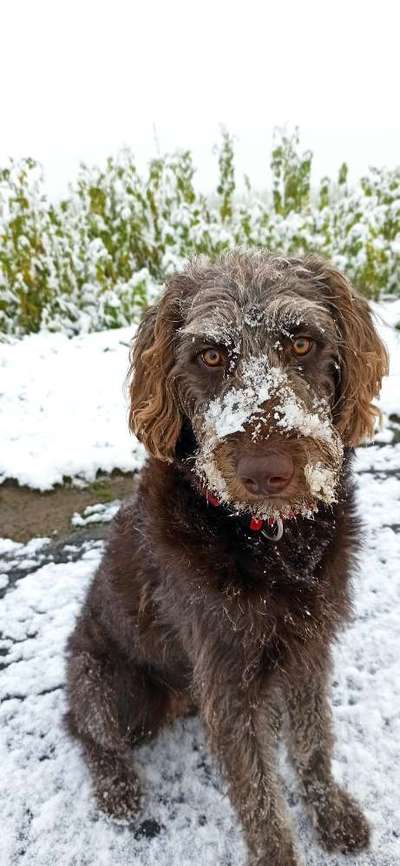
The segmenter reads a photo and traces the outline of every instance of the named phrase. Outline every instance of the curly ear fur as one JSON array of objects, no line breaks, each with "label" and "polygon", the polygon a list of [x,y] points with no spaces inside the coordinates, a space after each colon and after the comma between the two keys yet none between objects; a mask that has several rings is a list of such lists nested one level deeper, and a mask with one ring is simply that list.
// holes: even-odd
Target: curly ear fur
[{"label": "curly ear fur", "polygon": [[173,345],[175,332],[180,323],[180,303],[183,290],[172,282],[167,287],[159,302],[147,310],[139,326],[137,334],[130,351],[130,366],[128,374],[130,398],[129,427],[152,455],[158,459],[165,461],[172,461],[177,440],[181,429],[182,419],[171,373],[174,363]]},{"label": "curly ear fur", "polygon": [[383,376],[388,374],[388,356],[385,348],[377,333],[373,324],[368,302],[355,291],[343,275],[322,259],[310,257],[304,262],[310,270],[314,271],[337,324],[339,335],[340,391],[335,411],[335,424],[345,445],[355,446],[373,435],[376,417],[380,415],[379,409],[370,402],[379,394]]}]

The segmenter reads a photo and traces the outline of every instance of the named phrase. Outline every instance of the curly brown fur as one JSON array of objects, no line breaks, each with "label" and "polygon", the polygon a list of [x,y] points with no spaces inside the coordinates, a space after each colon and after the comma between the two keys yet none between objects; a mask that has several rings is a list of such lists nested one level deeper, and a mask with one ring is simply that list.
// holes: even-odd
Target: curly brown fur
[{"label": "curly brown fur", "polygon": [[[210,745],[221,763],[233,802],[246,833],[251,866],[294,866],[300,864],[275,765],[275,745],[282,715],[288,746],[323,846],[348,851],[368,845],[369,828],[354,800],[333,780],[331,768],[332,734],[328,696],[330,645],[350,614],[349,582],[361,535],[353,500],[350,447],[370,432],[376,411],[371,404],[386,368],[386,354],[377,336],[366,305],[338,272],[318,258],[286,259],[261,253],[234,253],[212,263],[200,259],[170,281],[162,298],[145,316],[132,351],[130,424],[152,455],[142,471],[137,497],[122,505],[113,525],[106,551],[68,645],[69,730],[81,741],[92,775],[100,808],[118,818],[128,818],[137,810],[141,796],[130,749],[178,715],[199,711],[207,731]],[[283,537],[275,543],[249,529],[250,515],[271,514],[285,516]],[[297,334],[310,336],[312,348],[302,360],[292,354]],[[217,370],[205,367],[203,355],[209,349],[223,359]],[[222,504],[210,505],[204,490],[214,486]],[[223,417],[236,423],[221,430]],[[244,464],[254,480],[239,471]]]}]

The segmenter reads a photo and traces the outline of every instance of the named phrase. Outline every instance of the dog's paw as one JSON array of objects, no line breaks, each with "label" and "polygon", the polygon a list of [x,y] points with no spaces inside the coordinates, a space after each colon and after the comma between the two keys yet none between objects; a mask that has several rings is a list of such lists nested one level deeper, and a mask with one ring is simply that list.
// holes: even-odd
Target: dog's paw
[{"label": "dog's paw", "polygon": [[334,791],[327,796],[324,803],[317,807],[315,814],[317,831],[322,845],[328,851],[339,850],[343,853],[348,853],[368,847],[370,839],[370,829],[367,821],[357,804],[347,792],[336,786]]},{"label": "dog's paw", "polygon": [[120,823],[129,823],[139,810],[141,798],[140,788],[137,779],[125,776],[117,779],[115,777],[103,778],[96,786],[96,798],[99,809],[107,816]]},{"label": "dog's paw", "polygon": [[255,859],[251,858],[248,862],[248,866],[304,866],[303,861],[298,858],[294,853],[288,856],[284,855],[271,858],[270,852]]},{"label": "dog's paw", "polygon": [[251,856],[248,862],[248,866],[304,866],[303,861],[296,852],[292,841],[282,839],[279,843],[268,845],[263,851],[259,851]]},{"label": "dog's paw", "polygon": [[289,857],[282,856],[276,857],[272,859],[269,853],[260,858],[252,859],[248,860],[248,866],[304,866],[303,861],[294,855]]}]

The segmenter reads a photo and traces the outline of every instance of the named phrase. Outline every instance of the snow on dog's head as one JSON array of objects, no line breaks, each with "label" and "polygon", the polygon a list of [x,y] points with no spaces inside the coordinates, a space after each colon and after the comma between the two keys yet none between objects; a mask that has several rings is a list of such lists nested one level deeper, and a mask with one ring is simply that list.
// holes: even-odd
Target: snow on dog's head
[{"label": "snow on dog's head", "polygon": [[356,445],[372,432],[377,411],[372,403],[387,367],[387,356],[373,325],[367,302],[356,294],[344,277],[330,265],[318,257],[285,258],[261,252],[236,252],[223,256],[213,263],[201,258],[189,264],[183,273],[172,277],[158,303],[148,310],[140,326],[131,357],[130,426],[156,460],[186,461],[204,487],[238,511],[249,511],[261,517],[310,512],[321,502],[333,503],[337,496],[344,446]]}]

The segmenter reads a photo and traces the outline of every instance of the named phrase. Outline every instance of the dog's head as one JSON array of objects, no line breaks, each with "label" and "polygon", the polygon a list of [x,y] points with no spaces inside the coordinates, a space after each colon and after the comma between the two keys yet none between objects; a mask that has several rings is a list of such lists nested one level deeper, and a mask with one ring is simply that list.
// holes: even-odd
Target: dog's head
[{"label": "dog's head", "polygon": [[344,446],[354,446],[371,435],[378,411],[372,404],[387,368],[387,354],[373,326],[367,302],[357,295],[343,275],[319,257],[285,258],[260,252],[252,253],[235,252],[222,257],[214,263],[201,259],[189,264],[185,271],[170,279],[158,303],[146,312],[132,349],[130,377],[130,427],[156,459],[173,461],[184,423],[189,423],[197,444],[193,459],[194,470],[205,486],[223,502],[231,504],[237,511],[250,511],[261,518],[313,511],[319,501],[334,502]]}]

